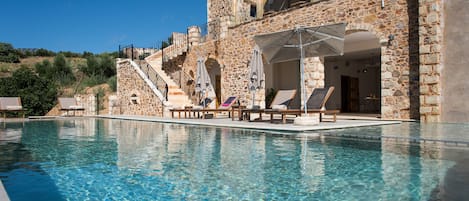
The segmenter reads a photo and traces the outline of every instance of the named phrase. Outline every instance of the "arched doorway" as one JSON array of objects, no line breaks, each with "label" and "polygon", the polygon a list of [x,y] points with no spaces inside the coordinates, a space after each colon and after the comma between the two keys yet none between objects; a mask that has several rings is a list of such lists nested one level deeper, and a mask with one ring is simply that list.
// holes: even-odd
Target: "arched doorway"
[{"label": "arched doorway", "polygon": [[381,47],[379,43],[379,39],[372,33],[368,31],[350,31],[345,35],[344,56],[326,57],[324,62],[325,68],[325,86],[335,86],[335,91],[327,103],[326,107],[330,109],[340,109],[342,113],[381,114]]},{"label": "arched doorway", "polygon": [[217,60],[216,60],[212,58],[208,58],[205,63],[208,73],[209,73],[212,85],[214,88],[217,101],[216,103],[217,107],[221,104],[222,99],[221,98],[221,70],[220,65]]}]

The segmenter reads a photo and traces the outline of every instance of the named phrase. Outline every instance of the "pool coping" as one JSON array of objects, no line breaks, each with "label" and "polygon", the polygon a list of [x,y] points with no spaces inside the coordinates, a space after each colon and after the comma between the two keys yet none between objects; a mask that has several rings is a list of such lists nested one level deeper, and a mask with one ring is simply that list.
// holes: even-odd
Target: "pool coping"
[{"label": "pool coping", "polygon": [[6,192],[6,191],[0,179],[0,200],[3,201],[10,201],[10,200],[7,193]]},{"label": "pool coping", "polygon": [[316,131],[321,130],[340,129],[360,127],[375,126],[395,124],[400,124],[402,121],[390,120],[347,120],[339,119],[335,122],[322,122],[318,125],[310,126],[302,126],[294,125],[291,123],[281,124],[266,122],[257,122],[239,121],[237,120],[233,121],[228,118],[200,119],[185,119],[167,118],[147,116],[119,115],[99,115],[95,117],[113,119],[130,120],[154,122],[194,125],[209,126],[222,127],[235,128],[248,129],[263,130],[276,131],[297,132]]}]

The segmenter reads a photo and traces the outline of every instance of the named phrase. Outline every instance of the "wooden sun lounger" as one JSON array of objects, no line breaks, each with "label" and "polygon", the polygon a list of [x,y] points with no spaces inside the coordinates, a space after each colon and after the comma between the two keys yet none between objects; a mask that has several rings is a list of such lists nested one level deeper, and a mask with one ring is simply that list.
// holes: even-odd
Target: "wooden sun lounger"
[{"label": "wooden sun lounger", "polygon": [[69,111],[73,111],[73,116],[75,116],[75,112],[78,111],[83,111],[86,109],[82,106],[77,104],[77,102],[75,98],[63,97],[58,98],[58,99],[60,106],[60,110],[62,111],[66,111],[67,116],[69,113]]},{"label": "wooden sun lounger", "polygon": [[[286,110],[290,104],[295,96],[296,92],[296,88],[291,90],[278,90],[270,106],[270,108],[276,108],[276,106],[283,106]],[[246,117],[246,119],[250,121],[250,115],[253,113],[257,113],[259,114],[259,118],[255,120],[260,121],[262,121],[262,114],[270,110],[268,109],[242,109],[241,112],[241,116],[243,120],[244,118],[242,117]]]},{"label": "wooden sun lounger", "polygon": [[[296,109],[288,109],[290,110],[278,111],[265,111],[266,114],[270,114],[270,122],[273,123],[274,121],[274,115],[276,114],[280,114],[281,116],[282,123],[284,123],[285,124],[287,119],[287,115],[291,115],[300,116],[303,114],[304,114],[304,110]],[[307,113],[319,113],[319,118],[320,122],[323,122],[323,114],[330,115],[332,115],[333,116],[331,121],[334,122],[336,122],[337,117],[336,117],[339,112],[340,114],[340,110],[332,110],[308,109]]]},{"label": "wooden sun lounger", "polygon": [[22,115],[22,119],[23,117],[24,119],[26,110],[22,107],[21,100],[21,98],[19,97],[0,97],[0,112],[1,112],[4,119],[6,119],[6,116],[7,112],[17,112],[17,113]]},{"label": "wooden sun lounger", "polygon": [[[184,113],[184,118],[187,118],[188,115],[190,117],[188,118],[195,117],[197,113],[197,118],[205,118],[208,113],[212,112],[216,114],[216,113],[221,112],[228,112],[229,117],[231,117],[232,110],[231,107],[237,99],[235,96],[231,96],[227,98],[227,100],[222,103],[219,108],[195,108],[191,106],[187,106],[182,109],[170,109],[171,115],[173,119],[174,117],[174,113],[178,113],[178,118],[181,118],[181,113]],[[202,113],[202,115],[199,114]]]},{"label": "wooden sun lounger", "polygon": [[[341,111],[337,110],[328,110],[324,109],[326,103],[334,90],[333,86],[325,88],[315,88],[312,93],[307,102],[307,114],[314,113],[319,113],[319,119],[321,123],[323,120],[323,114],[333,115],[332,121],[336,123],[336,115]],[[289,109],[285,110],[266,110],[265,113],[270,115],[270,122],[274,122],[274,114],[280,114],[281,116],[282,123],[286,123],[286,116],[289,115],[301,116],[305,111],[301,109]]]}]

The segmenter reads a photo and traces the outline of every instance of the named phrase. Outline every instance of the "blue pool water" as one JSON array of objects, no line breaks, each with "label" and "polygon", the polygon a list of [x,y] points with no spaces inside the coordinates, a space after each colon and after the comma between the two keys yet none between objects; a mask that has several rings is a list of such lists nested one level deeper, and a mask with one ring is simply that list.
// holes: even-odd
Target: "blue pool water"
[{"label": "blue pool water", "polygon": [[350,136],[388,136],[401,135],[415,138],[425,134],[421,124],[408,124],[337,130],[299,134],[284,134],[247,130],[132,121],[93,119],[71,119],[56,121],[35,121],[20,123],[6,123],[0,130],[0,177],[12,201],[29,200],[223,200],[449,200],[468,197],[463,193],[468,187],[468,147],[457,145],[453,147],[431,143],[404,143],[400,141],[358,138]]}]

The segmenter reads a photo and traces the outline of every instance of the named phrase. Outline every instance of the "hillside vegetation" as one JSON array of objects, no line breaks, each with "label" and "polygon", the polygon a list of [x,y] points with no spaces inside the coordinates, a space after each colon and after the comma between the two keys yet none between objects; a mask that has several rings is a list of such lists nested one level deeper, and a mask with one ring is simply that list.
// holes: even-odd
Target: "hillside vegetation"
[{"label": "hillside vegetation", "polygon": [[[43,49],[25,50],[14,49],[10,44],[4,43],[0,43],[0,96],[18,96],[22,98],[23,106],[28,110],[26,115],[44,115],[56,105],[57,97],[62,96],[66,96],[71,97],[76,94],[93,93],[103,97],[116,90],[116,75],[115,63],[116,53],[110,53],[94,54],[87,52],[81,53],[61,52],[57,53]],[[89,88],[96,88],[91,93]]]}]

